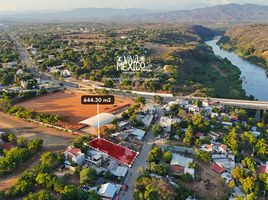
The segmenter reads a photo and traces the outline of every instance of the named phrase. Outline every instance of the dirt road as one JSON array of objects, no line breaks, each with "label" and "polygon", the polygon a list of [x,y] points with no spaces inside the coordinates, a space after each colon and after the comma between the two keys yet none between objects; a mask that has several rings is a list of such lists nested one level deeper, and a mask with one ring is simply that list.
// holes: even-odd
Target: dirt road
[{"label": "dirt road", "polygon": [[15,117],[7,115],[3,113],[0,113],[0,130],[6,132],[11,132],[17,135],[17,136],[21,136],[25,137],[30,140],[36,138],[40,138],[44,140],[43,146],[45,150],[64,150],[67,146],[72,140],[75,136],[72,135],[68,133],[54,129],[45,127],[32,123],[17,119]]},{"label": "dirt road", "polygon": [[[7,115],[3,113],[0,113],[0,131],[11,132],[17,135],[17,136],[21,136],[25,137],[29,140],[36,138],[40,138],[44,140],[43,147],[43,151],[62,151],[65,149],[75,136],[68,133],[50,128],[43,127],[33,123],[26,122],[22,120],[17,119],[14,117]],[[11,175],[5,178],[0,178],[0,191],[7,189],[14,185],[17,180],[23,172],[23,170],[18,170],[20,171],[15,172]],[[39,155],[26,162],[27,166],[22,168],[31,168],[39,162]]]}]

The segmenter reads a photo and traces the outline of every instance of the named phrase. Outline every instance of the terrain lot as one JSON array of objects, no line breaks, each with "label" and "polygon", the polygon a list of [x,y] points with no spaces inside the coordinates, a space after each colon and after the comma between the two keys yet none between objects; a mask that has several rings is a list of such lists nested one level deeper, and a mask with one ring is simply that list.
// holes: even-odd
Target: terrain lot
[{"label": "terrain lot", "polygon": [[[43,149],[41,153],[45,151],[61,151],[65,149],[75,136],[65,132],[54,129],[39,126],[35,124],[23,121],[11,116],[7,115],[3,113],[0,113],[0,131],[11,132],[15,134],[19,137],[25,137],[29,140],[36,138],[40,138],[43,139]],[[6,178],[0,178],[0,192],[14,185],[17,180],[25,169],[31,168],[39,162],[39,154],[24,163],[23,166],[11,175]]]},{"label": "terrain lot", "polygon": [[[78,91],[73,92],[67,91],[63,91],[55,93],[46,95],[25,101],[19,104],[19,105],[28,109],[31,109],[37,112],[44,112],[58,114],[64,117],[62,124],[64,127],[72,129],[80,128],[79,122],[91,117],[95,116],[97,113],[97,109],[96,105],[81,105],[81,96],[89,93]],[[100,105],[100,113],[112,113],[124,108],[132,103],[132,101],[126,98],[116,97],[114,105]]]},{"label": "terrain lot", "polygon": [[203,161],[198,161],[199,170],[198,168],[197,170],[196,177],[195,181],[188,184],[186,184],[188,188],[193,190],[198,196],[198,199],[224,199],[228,194],[228,187],[224,184],[222,183],[220,179],[220,175],[216,174],[215,172],[211,170],[209,165],[202,162]]},{"label": "terrain lot", "polygon": [[62,150],[66,148],[68,144],[72,141],[72,138],[76,137],[75,135],[54,129],[40,126],[40,125],[35,124],[23,121],[24,120],[15,119],[17,118],[1,113],[0,114],[0,130],[3,131],[7,132],[11,132],[15,134],[19,137],[25,137],[30,140],[36,138],[44,139],[43,140],[43,146],[45,150]]},{"label": "terrain lot", "polygon": [[87,33],[83,34],[72,34],[64,35],[62,38],[65,40],[77,40],[83,43],[84,43],[93,42],[91,43],[98,42],[106,42],[108,39],[109,38],[102,34],[90,33]]}]

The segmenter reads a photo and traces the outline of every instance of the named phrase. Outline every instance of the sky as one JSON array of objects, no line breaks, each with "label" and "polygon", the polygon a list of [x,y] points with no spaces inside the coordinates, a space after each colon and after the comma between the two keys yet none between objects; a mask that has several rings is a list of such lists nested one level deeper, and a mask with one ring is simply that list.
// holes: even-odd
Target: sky
[{"label": "sky", "polygon": [[95,7],[99,7],[104,8],[102,7],[117,8],[142,8],[155,10],[166,9],[189,9],[208,6],[212,5],[232,3],[251,3],[264,5],[268,5],[268,0],[0,0],[0,12],[19,11],[32,11],[37,10],[35,11],[44,10],[68,10],[78,8]]}]

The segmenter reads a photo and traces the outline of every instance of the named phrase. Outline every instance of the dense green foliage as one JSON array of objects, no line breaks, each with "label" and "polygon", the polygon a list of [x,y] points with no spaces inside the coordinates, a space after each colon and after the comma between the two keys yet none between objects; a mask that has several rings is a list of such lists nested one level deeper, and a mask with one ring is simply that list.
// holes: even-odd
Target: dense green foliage
[{"label": "dense green foliage", "polygon": [[231,29],[226,32],[224,36],[220,39],[219,43],[223,48],[227,50],[234,51],[240,56],[256,64],[260,64],[260,65],[268,67],[268,45],[267,38],[268,26],[264,24],[257,24],[253,25],[248,25],[238,26]]},{"label": "dense green foliage", "polygon": [[28,110],[20,106],[14,105],[16,106],[11,107],[7,112],[12,115],[14,115],[19,118],[24,119],[30,119],[37,120],[37,121],[49,124],[56,125],[62,118],[62,117],[56,114],[42,113],[38,113],[34,111],[30,110]]},{"label": "dense green foliage", "polygon": [[0,176],[6,174],[10,173],[19,167],[20,167],[20,165],[38,152],[40,152],[42,149],[43,140],[39,139],[34,139],[28,142],[26,138],[16,138],[16,136],[10,133],[7,137],[7,141],[14,145],[14,146],[17,145],[17,147],[14,147],[9,150],[5,150],[3,151],[4,155],[4,157],[0,159]]},{"label": "dense green foliage", "polygon": [[[132,37],[127,39],[120,38],[121,32],[117,29],[95,25],[93,26],[86,24],[85,25],[92,33],[101,35],[107,38],[103,41],[94,41],[82,42],[74,40],[79,38],[79,33],[67,35],[64,30],[68,30],[68,26],[61,29],[55,30],[53,26],[37,27],[31,27],[19,36],[22,41],[37,51],[36,59],[41,62],[37,63],[40,69],[45,71],[49,71],[51,67],[60,66],[60,69],[68,69],[73,77],[80,79],[85,79],[103,82],[106,87],[115,87],[120,89],[183,94],[191,94],[209,96],[237,98],[245,98],[245,94],[243,90],[239,78],[240,73],[238,69],[226,60],[217,58],[208,46],[204,44],[204,40],[212,38],[215,33],[211,30],[201,26],[164,25],[161,27],[154,25],[139,25],[139,27],[131,27],[124,33]],[[128,73],[117,68],[117,59],[123,55],[132,55],[145,56],[146,60],[146,71],[132,71]]]}]

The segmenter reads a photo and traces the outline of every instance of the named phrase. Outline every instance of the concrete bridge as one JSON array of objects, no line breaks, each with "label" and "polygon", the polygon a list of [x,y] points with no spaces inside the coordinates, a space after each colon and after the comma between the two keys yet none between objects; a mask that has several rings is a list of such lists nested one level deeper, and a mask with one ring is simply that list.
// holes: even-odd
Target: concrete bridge
[{"label": "concrete bridge", "polygon": [[262,101],[248,100],[230,99],[217,98],[201,97],[182,96],[180,96],[176,97],[173,97],[173,99],[178,99],[195,100],[207,100],[209,101],[218,102],[223,105],[227,106],[231,106],[239,108],[249,109],[262,110],[268,110],[268,101]]},{"label": "concrete bridge", "polygon": [[231,99],[216,98],[200,97],[182,96],[180,97],[173,97],[173,100],[178,99],[195,100],[210,101],[214,102],[218,102],[223,105],[228,106],[237,107],[235,108],[251,109],[256,110],[256,112],[255,119],[259,121],[261,120],[263,112],[265,114],[268,109],[268,102],[266,101],[245,100]]}]

